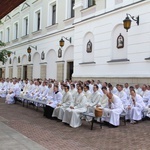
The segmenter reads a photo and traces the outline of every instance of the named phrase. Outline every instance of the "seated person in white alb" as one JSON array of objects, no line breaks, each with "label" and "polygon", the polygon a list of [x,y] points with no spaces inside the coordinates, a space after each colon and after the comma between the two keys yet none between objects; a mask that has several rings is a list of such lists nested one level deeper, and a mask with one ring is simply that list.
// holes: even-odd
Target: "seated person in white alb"
[{"label": "seated person in white alb", "polygon": [[128,99],[127,100],[127,95],[123,90],[123,85],[118,85],[117,88],[118,90],[116,94],[121,100],[123,104],[124,108],[125,107]]},{"label": "seated person in white alb", "polygon": [[57,106],[61,101],[63,96],[61,92],[58,91],[58,85],[54,85],[54,90],[52,99],[50,100],[49,101],[46,106],[44,110],[44,116],[46,116],[48,118],[52,119],[52,115],[54,108],[58,107]]},{"label": "seated person in white alb", "polygon": [[92,93],[89,91],[89,87],[90,86],[86,85],[84,87],[84,95],[86,96],[87,100],[87,102],[89,102],[91,98]]},{"label": "seated person in white alb", "polygon": [[36,99],[43,100],[43,96],[44,98],[47,94],[49,89],[48,88],[46,85],[46,81],[45,83],[44,81],[40,87],[40,89],[36,97],[34,98]]},{"label": "seated person in white alb", "polygon": [[[99,103],[101,96],[98,90],[99,90],[99,88],[97,84],[94,84],[93,87],[93,92],[90,99],[86,104],[87,108],[87,112],[88,114],[92,113],[93,114],[95,109],[94,106],[95,106]],[[87,116],[86,119],[86,121],[92,121],[92,118]]]},{"label": "seated person in white alb", "polygon": [[145,109],[146,112],[146,116],[150,118],[150,97],[147,105]]},{"label": "seated person in white alb", "polygon": [[150,98],[150,92],[147,88],[147,85],[144,84],[142,87],[142,91],[141,95],[145,104],[146,107]]},{"label": "seated person in white alb", "polygon": [[58,103],[56,108],[55,108],[53,112],[52,117],[56,117],[61,120],[63,119],[63,116],[66,109],[67,108],[70,106],[71,102],[73,99],[71,93],[69,91],[69,86],[65,85],[67,86],[64,86],[65,94],[64,94],[62,99],[60,103]]},{"label": "seated person in white alb", "polygon": [[46,90],[48,90],[46,95],[41,99],[49,101],[53,98],[53,89],[54,89],[52,84],[50,82],[48,85],[48,89]]},{"label": "seated person in white alb", "polygon": [[2,80],[0,84],[0,97],[4,98],[5,96],[6,98],[6,93],[7,89],[6,88],[6,84],[2,78]]},{"label": "seated person in white alb", "polygon": [[122,102],[120,98],[114,94],[113,94],[109,92],[108,91],[106,87],[102,87],[102,89],[103,93],[107,95],[108,99],[108,105],[104,108],[103,109],[103,121],[105,121],[109,123],[111,123],[109,124],[113,126],[111,127],[115,127],[119,126],[120,122],[120,115],[123,111],[124,110]]},{"label": "seated person in white alb", "polygon": [[87,100],[86,99],[86,98],[83,92],[83,88],[82,86],[78,86],[78,95],[77,93],[73,102],[72,102],[69,108],[67,108],[64,114],[62,122],[67,123],[72,127],[75,128],[81,126],[81,122],[82,123],[80,118],[80,114],[84,112],[86,112],[87,109],[85,105]]},{"label": "seated person in white alb", "polygon": [[7,95],[6,94],[6,99],[5,103],[9,104],[13,104],[15,102],[14,99],[15,96],[19,96],[20,94],[20,89],[18,83],[16,83],[16,80],[13,80],[13,82],[12,86],[11,86],[9,91]]},{"label": "seated person in white alb", "polygon": [[126,119],[130,119],[130,120],[132,124],[136,123],[136,121],[138,121],[142,119],[142,111],[144,110],[145,106],[145,105],[142,98],[138,93],[137,95],[135,91],[133,88],[130,92],[131,95],[130,96],[129,102],[127,108],[126,106],[126,110],[127,116],[126,114]]},{"label": "seated person in white alb", "polygon": [[23,90],[24,91],[20,92],[20,96],[22,96],[22,97],[26,95],[27,94],[29,90],[29,86],[31,85],[28,84],[28,80],[25,80],[24,87],[23,86]]}]

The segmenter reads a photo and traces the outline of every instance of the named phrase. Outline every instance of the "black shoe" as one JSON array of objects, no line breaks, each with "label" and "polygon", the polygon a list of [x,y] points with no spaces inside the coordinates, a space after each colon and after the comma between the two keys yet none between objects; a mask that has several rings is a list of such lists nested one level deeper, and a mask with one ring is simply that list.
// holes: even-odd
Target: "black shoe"
[{"label": "black shoe", "polygon": [[111,124],[109,124],[109,128],[117,128],[119,126],[115,126]]}]

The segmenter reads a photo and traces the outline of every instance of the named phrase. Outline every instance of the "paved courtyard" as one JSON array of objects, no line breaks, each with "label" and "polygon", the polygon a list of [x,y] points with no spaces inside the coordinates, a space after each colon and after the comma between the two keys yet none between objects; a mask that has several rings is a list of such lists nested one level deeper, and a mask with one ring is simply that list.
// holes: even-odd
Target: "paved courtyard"
[{"label": "paved courtyard", "polygon": [[[11,146],[11,137],[13,141],[15,136],[11,136],[11,134],[16,133],[14,134],[21,138],[16,138],[19,143],[20,147],[25,146],[24,150],[45,150],[43,149],[54,150],[150,150],[150,120],[140,122],[135,125],[131,125],[129,122],[125,127],[122,121],[121,126],[117,128],[109,128],[105,126],[101,129],[99,128],[99,124],[95,123],[92,131],[90,130],[90,126],[87,122],[83,121],[83,125],[81,127],[74,129],[63,123],[56,120],[51,120],[44,117],[42,108],[37,111],[31,106],[28,108],[24,107],[19,103],[12,105],[8,105],[4,103],[4,99],[0,99],[0,144],[5,142],[5,138],[9,136],[10,144],[10,148],[5,148],[5,145],[3,143],[3,149],[1,147],[0,150],[17,150],[16,149],[14,142]],[[9,134],[5,130],[11,131]],[[30,149],[29,145],[33,146]],[[23,150],[21,147],[20,150]]]}]

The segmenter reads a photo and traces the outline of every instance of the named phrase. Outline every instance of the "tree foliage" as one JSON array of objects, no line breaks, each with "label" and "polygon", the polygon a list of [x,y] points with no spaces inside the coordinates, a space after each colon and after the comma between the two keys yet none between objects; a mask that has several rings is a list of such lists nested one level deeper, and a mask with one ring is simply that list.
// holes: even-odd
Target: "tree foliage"
[{"label": "tree foliage", "polygon": [[[0,60],[3,64],[7,61],[8,57],[9,54],[10,56],[11,52],[6,50],[5,48],[4,50],[0,51]],[[5,46],[5,42],[4,44],[1,40],[0,43],[0,47],[3,46]]]}]

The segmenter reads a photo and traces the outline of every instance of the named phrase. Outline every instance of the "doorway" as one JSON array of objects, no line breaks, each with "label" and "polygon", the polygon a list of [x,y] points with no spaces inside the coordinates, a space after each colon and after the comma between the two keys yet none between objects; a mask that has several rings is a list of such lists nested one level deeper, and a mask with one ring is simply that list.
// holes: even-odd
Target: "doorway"
[{"label": "doorway", "polygon": [[69,62],[67,62],[67,79],[71,80],[72,79],[73,69],[73,61]]},{"label": "doorway", "polygon": [[27,66],[23,66],[23,79],[26,80],[27,78]]}]

